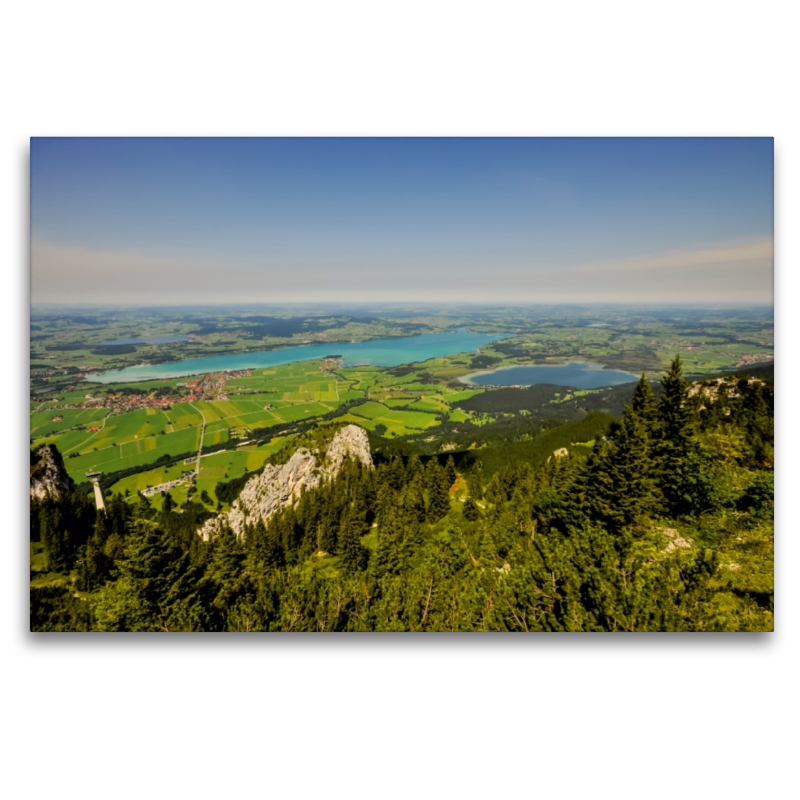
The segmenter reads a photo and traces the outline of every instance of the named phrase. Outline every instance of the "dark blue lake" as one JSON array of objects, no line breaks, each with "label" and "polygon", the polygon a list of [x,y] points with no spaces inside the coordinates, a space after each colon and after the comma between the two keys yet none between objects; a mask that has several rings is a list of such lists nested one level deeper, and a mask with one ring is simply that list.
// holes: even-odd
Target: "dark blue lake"
[{"label": "dark blue lake", "polygon": [[580,389],[591,389],[622,384],[637,381],[638,376],[623,371],[606,369],[601,365],[588,362],[570,362],[562,365],[538,365],[503,368],[489,372],[475,373],[464,378],[464,382],[476,385],[510,386],[517,385],[548,384],[573,387]]},{"label": "dark blue lake", "polygon": [[343,366],[369,365],[391,367],[463,352],[474,352],[480,347],[504,337],[500,335],[473,333],[463,328],[454,331],[358,342],[346,342],[304,345],[268,351],[212,356],[154,365],[141,365],[90,376],[86,379],[98,383],[129,382],[177,377],[220,371],[270,367],[305,360],[319,359],[329,355],[343,356]]}]

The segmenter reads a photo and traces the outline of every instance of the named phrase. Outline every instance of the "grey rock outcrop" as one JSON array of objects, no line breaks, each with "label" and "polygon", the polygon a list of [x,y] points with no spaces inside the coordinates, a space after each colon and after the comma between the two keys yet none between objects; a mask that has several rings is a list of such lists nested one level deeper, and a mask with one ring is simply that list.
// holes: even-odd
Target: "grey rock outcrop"
[{"label": "grey rock outcrop", "polygon": [[285,464],[279,466],[267,464],[260,475],[255,476],[246,483],[239,497],[233,503],[230,511],[208,520],[197,532],[205,540],[214,539],[225,527],[229,527],[237,537],[244,535],[245,525],[255,525],[259,520],[266,521],[278,510],[294,503],[303,491],[315,488],[324,480],[332,480],[336,475],[347,457],[353,457],[369,468],[374,467],[366,432],[356,425],[348,425],[337,432],[324,455],[300,447]]},{"label": "grey rock outcrop", "polygon": [[74,482],[67,474],[61,454],[54,445],[46,444],[31,453],[30,461],[30,497],[44,500],[48,498],[56,500],[74,490]]}]

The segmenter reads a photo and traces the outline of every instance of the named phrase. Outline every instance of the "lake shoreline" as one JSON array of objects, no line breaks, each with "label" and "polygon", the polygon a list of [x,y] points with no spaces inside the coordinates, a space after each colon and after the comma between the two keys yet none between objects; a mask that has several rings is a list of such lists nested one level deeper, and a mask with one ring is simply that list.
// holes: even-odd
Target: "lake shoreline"
[{"label": "lake shoreline", "polygon": [[[458,378],[459,382],[473,388],[507,388],[515,386],[526,387],[541,384],[549,384],[581,389],[592,388],[599,388],[636,382],[638,378],[634,375],[620,370],[609,370],[604,365],[594,362],[578,360],[568,361],[561,364],[516,364],[499,367],[495,369],[478,371]],[[605,372],[610,376],[629,376],[631,380],[613,380],[608,383],[599,383],[595,386],[581,386],[573,382],[560,382],[557,371],[567,369],[571,367],[578,367],[573,372],[596,373],[600,375]],[[476,382],[475,379],[513,370],[527,370],[534,371],[539,370],[547,379],[530,381],[520,380],[512,382]]]},{"label": "lake shoreline", "polygon": [[343,367],[363,366],[394,367],[427,361],[432,358],[477,351],[481,347],[509,336],[502,334],[473,333],[464,328],[437,333],[430,333],[369,340],[362,342],[318,342],[279,348],[202,357],[112,370],[87,376],[87,382],[104,384],[115,383],[133,383],[150,380],[167,379],[243,369],[261,369],[328,357],[334,352],[343,359]]}]

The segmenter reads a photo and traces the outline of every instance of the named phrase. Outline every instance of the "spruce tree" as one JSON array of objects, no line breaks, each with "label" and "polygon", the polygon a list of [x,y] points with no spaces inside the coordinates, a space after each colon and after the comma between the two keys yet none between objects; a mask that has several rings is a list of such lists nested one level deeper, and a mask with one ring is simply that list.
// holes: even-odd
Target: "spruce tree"
[{"label": "spruce tree", "polygon": [[162,515],[166,516],[174,509],[176,505],[170,493],[166,492],[164,495],[162,509],[161,508]]},{"label": "spruce tree", "polygon": [[189,555],[183,551],[157,526],[147,521],[139,521],[125,551],[125,558],[118,563],[120,578],[103,586],[96,608],[98,630],[156,631],[201,630],[207,628],[207,619],[201,599],[203,578],[201,569],[191,565]]},{"label": "spruce tree", "polygon": [[671,513],[679,514],[683,504],[685,468],[689,454],[693,452],[692,439],[692,430],[689,401],[689,383],[682,375],[682,367],[680,358],[677,354],[669,369],[661,380],[662,389],[658,402],[658,443],[657,450],[660,485]]},{"label": "spruce tree", "polygon": [[680,356],[676,356],[661,382],[662,388],[658,403],[659,428],[663,451],[679,458],[690,452],[691,430],[691,422],[689,402],[689,381],[683,378]]},{"label": "spruce tree", "polygon": [[427,516],[429,522],[435,522],[447,515],[450,509],[449,490],[448,478],[445,471],[439,467],[437,462],[433,461],[437,466],[428,491],[429,497]]},{"label": "spruce tree", "polygon": [[629,525],[649,514],[655,512],[658,506],[657,477],[652,450],[653,445],[647,420],[640,415],[637,408],[642,408],[631,403],[625,410],[622,423],[610,446],[610,458],[613,463],[613,475],[618,515],[617,520],[625,525]]},{"label": "spruce tree", "polygon": [[403,507],[408,515],[417,523],[423,523],[426,519],[426,509],[424,499],[424,486],[421,474],[417,473],[413,481],[407,485],[403,495]]},{"label": "spruce tree", "polygon": [[467,476],[467,485],[469,496],[477,502],[478,500],[482,498],[483,492],[481,480],[478,468],[474,466]]},{"label": "spruce tree", "polygon": [[225,619],[228,608],[234,604],[243,587],[244,577],[245,548],[232,531],[226,525],[211,545],[212,551],[211,559],[205,574],[211,580],[213,599],[211,606]]},{"label": "spruce tree", "polygon": [[454,460],[452,455],[450,455],[447,460],[445,467],[446,478],[448,482],[448,490],[454,484],[457,478],[457,472],[455,466]]},{"label": "spruce tree", "polygon": [[471,495],[467,497],[464,503],[463,512],[464,517],[469,521],[475,521],[480,518],[480,510],[477,504]]},{"label": "spruce tree", "polygon": [[646,426],[648,435],[652,438],[657,435],[658,413],[656,401],[651,388],[650,384],[646,379],[643,372],[634,392],[630,404],[631,410],[643,423]]},{"label": "spruce tree", "polygon": [[351,572],[359,571],[365,568],[368,560],[368,552],[361,542],[361,538],[364,534],[366,525],[364,515],[352,506],[346,512],[340,528],[339,539],[340,562],[345,569]]},{"label": "spruce tree", "polygon": [[620,506],[619,489],[621,482],[618,466],[612,455],[613,451],[611,445],[598,440],[588,461],[586,470],[583,474],[585,505],[589,518],[617,531],[626,522]]}]

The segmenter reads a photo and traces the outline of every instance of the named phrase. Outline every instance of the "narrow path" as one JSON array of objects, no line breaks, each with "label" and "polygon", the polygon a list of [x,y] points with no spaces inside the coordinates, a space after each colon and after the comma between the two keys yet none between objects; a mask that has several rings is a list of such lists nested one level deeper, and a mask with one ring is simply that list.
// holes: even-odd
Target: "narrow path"
[{"label": "narrow path", "polygon": [[[72,447],[67,450],[63,451],[62,455],[66,455],[78,449],[82,448],[86,445],[96,436],[101,433],[105,426],[106,422],[110,415],[110,412],[103,418],[100,430],[96,431],[84,441]],[[109,445],[105,448],[100,449],[108,449]]]},{"label": "narrow path", "polygon": [[203,421],[201,429],[197,454],[195,470],[195,475],[199,478],[200,468],[200,462],[206,424],[205,417],[202,410],[196,408],[190,401],[189,405],[200,414]]}]

